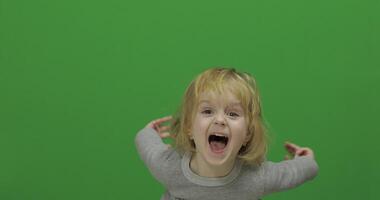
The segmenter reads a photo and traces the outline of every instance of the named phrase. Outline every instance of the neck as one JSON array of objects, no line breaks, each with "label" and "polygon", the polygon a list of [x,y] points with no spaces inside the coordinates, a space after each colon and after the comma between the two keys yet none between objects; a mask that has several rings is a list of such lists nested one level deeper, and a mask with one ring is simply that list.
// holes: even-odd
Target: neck
[{"label": "neck", "polygon": [[191,170],[195,173],[200,176],[207,177],[222,177],[226,176],[230,173],[234,166],[235,161],[230,162],[220,165],[213,165],[208,163],[203,159],[201,157],[198,153],[194,153],[191,158],[190,165]]}]

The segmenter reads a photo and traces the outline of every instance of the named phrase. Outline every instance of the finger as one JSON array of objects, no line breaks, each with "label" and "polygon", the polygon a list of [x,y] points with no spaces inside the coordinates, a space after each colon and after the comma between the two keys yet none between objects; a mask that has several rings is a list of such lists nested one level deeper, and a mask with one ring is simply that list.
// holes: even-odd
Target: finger
[{"label": "finger", "polygon": [[170,137],[170,134],[167,132],[163,132],[165,133],[161,133],[158,135],[162,138],[165,138]]},{"label": "finger", "polygon": [[159,132],[163,132],[169,130],[170,130],[170,126],[165,126],[161,127],[157,127],[159,128]]},{"label": "finger", "polygon": [[292,154],[294,154],[295,153],[297,149],[293,146],[290,144],[285,144],[285,147],[288,152]]},{"label": "finger", "polygon": [[306,148],[302,148],[298,150],[296,154],[299,156],[304,156],[309,155],[309,150]]},{"label": "finger", "polygon": [[301,147],[291,142],[287,141],[286,143],[285,141],[285,145],[298,149],[301,148]]},{"label": "finger", "polygon": [[168,121],[172,119],[172,116],[165,116],[167,117],[160,118],[156,120],[153,121],[153,124],[157,124],[158,125],[164,122]]},{"label": "finger", "polygon": [[285,145],[285,149],[286,147],[287,151],[293,154],[299,149],[301,148],[299,146],[289,142],[286,142]]},{"label": "finger", "polygon": [[158,135],[162,138],[174,138],[173,135],[168,132],[163,132],[165,133],[161,133]]},{"label": "finger", "polygon": [[171,117],[173,116],[167,116],[162,118],[161,118],[151,121],[148,125],[148,127],[150,127],[154,129],[158,132],[159,132],[159,127],[161,123],[168,121],[173,118]]},{"label": "finger", "polygon": [[301,156],[305,156],[308,155],[308,151],[306,149],[300,152],[302,153],[298,154]]}]

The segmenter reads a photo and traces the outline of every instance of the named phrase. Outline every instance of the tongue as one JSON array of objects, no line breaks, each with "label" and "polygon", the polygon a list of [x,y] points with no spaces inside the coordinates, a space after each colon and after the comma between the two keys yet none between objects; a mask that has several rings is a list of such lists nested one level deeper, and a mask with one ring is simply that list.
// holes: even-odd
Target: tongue
[{"label": "tongue", "polygon": [[212,141],[210,144],[211,150],[214,152],[222,152],[226,145],[222,142]]}]

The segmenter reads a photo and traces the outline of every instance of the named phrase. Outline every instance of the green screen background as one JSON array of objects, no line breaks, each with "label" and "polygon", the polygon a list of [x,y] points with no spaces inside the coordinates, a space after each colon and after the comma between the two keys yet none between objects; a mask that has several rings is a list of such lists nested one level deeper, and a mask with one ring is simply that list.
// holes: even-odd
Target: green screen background
[{"label": "green screen background", "polygon": [[149,173],[138,156],[134,144],[134,135],[151,120],[174,113],[186,87],[195,76],[209,67],[228,66],[254,74],[261,92],[265,119],[269,122],[272,138],[268,160],[281,161],[285,153],[283,142],[288,140],[313,149],[320,167],[320,173],[314,180],[294,189],[270,195],[263,199],[378,199],[379,167],[379,146],[380,58],[380,4],[378,0],[264,1],[124,1],[118,0],[100,1],[80,0],[54,1],[48,0],[22,1],[0,0],[0,199],[8,200],[29,199],[47,200],[56,199],[159,199],[164,189]]}]

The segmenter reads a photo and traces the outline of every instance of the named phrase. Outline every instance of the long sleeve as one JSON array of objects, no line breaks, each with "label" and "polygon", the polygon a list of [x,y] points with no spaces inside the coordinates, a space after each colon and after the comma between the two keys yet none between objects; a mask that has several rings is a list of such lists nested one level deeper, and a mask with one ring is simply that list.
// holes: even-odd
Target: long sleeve
[{"label": "long sleeve", "polygon": [[147,127],[138,132],[135,139],[135,143],[140,157],[144,162],[147,167],[154,177],[163,184],[166,184],[168,180],[168,169],[166,165],[168,165],[168,161],[172,157],[174,153],[173,149],[168,147],[162,140],[158,134],[154,129]]},{"label": "long sleeve", "polygon": [[269,161],[264,164],[264,195],[271,194],[269,193],[277,192],[296,187],[307,181],[314,179],[318,173],[319,167],[315,160],[309,156],[301,156],[293,159],[284,161],[277,163],[271,162]]}]

